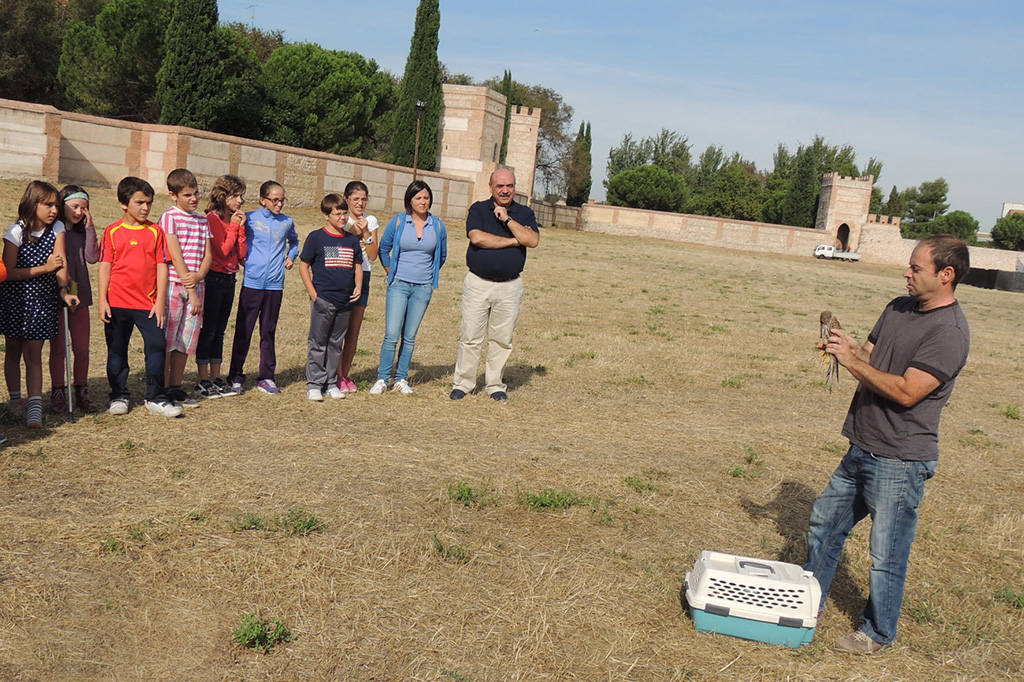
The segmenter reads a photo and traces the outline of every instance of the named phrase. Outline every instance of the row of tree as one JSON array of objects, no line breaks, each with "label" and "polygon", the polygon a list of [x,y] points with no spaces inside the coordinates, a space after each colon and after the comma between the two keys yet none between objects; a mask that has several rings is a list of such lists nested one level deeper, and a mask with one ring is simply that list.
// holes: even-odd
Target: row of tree
[{"label": "row of tree", "polygon": [[[882,171],[882,161],[872,158],[864,166],[858,166],[852,145],[833,145],[818,135],[809,145],[799,145],[794,153],[785,144],[779,144],[773,158],[773,170],[764,171],[738,153],[727,155],[720,145],[710,145],[694,161],[688,139],[666,128],[655,136],[637,139],[628,133],[609,153],[605,183],[608,204],[806,227],[814,227],[823,174],[832,172],[851,177],[873,176],[876,183],[873,187],[869,211],[901,218],[901,228],[906,238],[921,238],[932,234],[952,233],[976,244],[979,224],[969,213],[961,211],[948,212],[948,182],[943,177],[901,190],[894,186],[886,200],[877,184]],[[1007,249],[1010,240],[1002,238],[1002,231],[993,229],[993,241]]]},{"label": "row of tree", "polygon": [[[563,196],[574,143],[569,127],[574,112],[553,89],[515,82],[509,74],[477,83],[464,74],[448,75],[437,55],[440,15],[438,0],[420,0],[404,78],[400,80],[380,69],[375,61],[351,52],[329,50],[315,44],[291,44],[280,33],[238,24],[219,24],[216,0],[19,0],[0,26],[0,92],[5,97],[48,104],[75,111],[140,122],[174,124],[328,152],[413,165],[417,119],[421,121],[419,165],[426,170],[434,166],[438,144],[443,82],[486,85],[507,94],[508,104],[542,108],[537,158],[539,183],[556,198]],[[507,149],[507,123],[501,154],[503,160]]]}]

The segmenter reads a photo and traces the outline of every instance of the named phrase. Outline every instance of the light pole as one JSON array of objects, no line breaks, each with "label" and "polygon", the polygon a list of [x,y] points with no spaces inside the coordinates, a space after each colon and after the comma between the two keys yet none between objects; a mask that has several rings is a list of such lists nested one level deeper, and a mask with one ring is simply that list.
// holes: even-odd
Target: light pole
[{"label": "light pole", "polygon": [[417,115],[416,136],[414,158],[413,181],[415,182],[417,178],[421,128],[422,116],[426,106],[426,102],[422,100],[417,100],[415,104]]}]

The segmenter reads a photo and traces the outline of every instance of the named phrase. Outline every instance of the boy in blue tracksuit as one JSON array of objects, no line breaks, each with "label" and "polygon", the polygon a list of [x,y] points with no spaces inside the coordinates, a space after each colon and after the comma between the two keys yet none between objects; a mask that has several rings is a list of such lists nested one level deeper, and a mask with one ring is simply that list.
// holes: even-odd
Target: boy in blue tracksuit
[{"label": "boy in blue tracksuit", "polygon": [[244,276],[239,300],[229,373],[232,388],[239,394],[243,393],[245,377],[243,369],[257,319],[260,325],[260,360],[257,378],[257,390],[272,395],[281,393],[274,380],[276,368],[275,335],[283,294],[285,271],[291,269],[298,254],[299,239],[292,219],[282,213],[285,200],[284,189],[278,182],[267,181],[260,187],[260,200],[261,208],[247,214],[245,231],[248,248]]}]

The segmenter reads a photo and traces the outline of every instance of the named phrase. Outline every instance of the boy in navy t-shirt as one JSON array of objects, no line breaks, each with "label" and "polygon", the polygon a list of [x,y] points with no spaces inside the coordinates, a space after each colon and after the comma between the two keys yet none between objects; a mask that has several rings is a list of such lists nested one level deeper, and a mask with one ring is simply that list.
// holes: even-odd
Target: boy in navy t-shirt
[{"label": "boy in navy t-shirt", "polygon": [[348,217],[347,202],[342,196],[332,193],[325,196],[321,203],[321,210],[328,220],[327,226],[308,235],[300,255],[300,276],[311,300],[311,320],[308,340],[307,375],[307,396],[310,400],[322,401],[325,387],[328,396],[335,399],[345,398],[345,394],[337,387],[337,368],[353,302],[360,298],[363,277],[361,248],[357,237],[345,230]]}]

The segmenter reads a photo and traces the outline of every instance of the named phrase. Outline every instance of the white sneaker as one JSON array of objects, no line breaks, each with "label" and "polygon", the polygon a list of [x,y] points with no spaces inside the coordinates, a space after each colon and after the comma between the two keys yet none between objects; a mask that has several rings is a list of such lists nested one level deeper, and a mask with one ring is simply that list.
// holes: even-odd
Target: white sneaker
[{"label": "white sneaker", "polygon": [[380,379],[378,379],[371,388],[369,392],[372,395],[380,395],[386,392],[387,388],[387,381]]},{"label": "white sneaker", "polygon": [[148,413],[154,414],[167,417],[176,417],[181,415],[183,408],[179,405],[164,399],[153,401],[145,401],[144,405]]},{"label": "white sneaker", "polygon": [[406,379],[402,379],[395,383],[394,388],[400,392],[405,395],[411,395],[414,391],[408,383]]},{"label": "white sneaker", "polygon": [[122,398],[112,399],[109,405],[108,413],[112,415],[124,415],[128,413],[129,409],[129,403],[127,399]]},{"label": "white sneaker", "polygon": [[333,399],[342,399],[346,397],[345,391],[344,393],[337,385],[332,385],[327,389],[326,394],[327,396]]},{"label": "white sneaker", "polygon": [[307,390],[307,399],[311,401],[322,402],[324,398],[321,390],[316,388],[311,388]]}]

